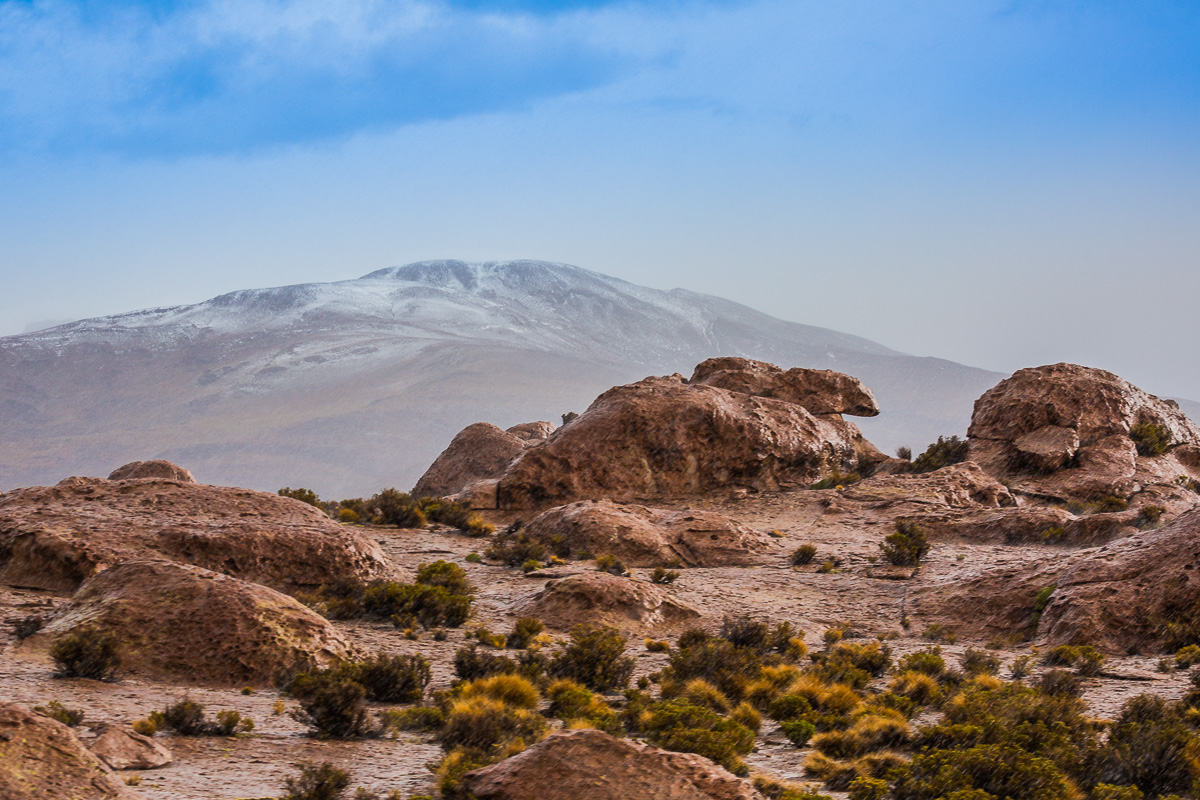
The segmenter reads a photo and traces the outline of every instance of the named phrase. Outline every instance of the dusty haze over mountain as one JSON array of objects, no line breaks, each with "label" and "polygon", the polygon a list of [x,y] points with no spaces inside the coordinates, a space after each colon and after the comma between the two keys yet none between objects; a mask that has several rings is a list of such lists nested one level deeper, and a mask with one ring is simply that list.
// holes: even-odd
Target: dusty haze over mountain
[{"label": "dusty haze over mountain", "polygon": [[583,410],[604,389],[653,374],[688,373],[697,362],[716,355],[741,355],[789,366],[831,368],[860,377],[875,391],[884,413],[861,421],[865,434],[887,451],[903,444],[919,448],[939,434],[964,433],[974,399],[1003,376],[943,360],[911,357],[856,336],[779,320],[729,301],[678,289],[664,293],[568,265],[531,261],[493,262],[429,261],[373,272],[357,280],[233,292],[196,305],[154,309],[84,321],[0,340],[0,423],[7,432],[0,461],[0,488],[55,482],[67,474],[103,475],[126,460],[162,457],[187,464],[202,481],[266,489],[302,485],[333,497],[369,493],[389,484],[408,489],[459,428],[482,419],[504,426]]}]

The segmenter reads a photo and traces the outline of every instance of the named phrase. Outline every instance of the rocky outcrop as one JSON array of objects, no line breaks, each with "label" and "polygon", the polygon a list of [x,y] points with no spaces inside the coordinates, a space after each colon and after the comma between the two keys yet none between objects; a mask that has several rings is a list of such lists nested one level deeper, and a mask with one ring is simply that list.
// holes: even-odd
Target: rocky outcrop
[{"label": "rocky outcrop", "polygon": [[741,566],[762,563],[764,556],[779,547],[768,535],[741,525],[718,513],[688,510],[674,511],[619,504],[604,500],[580,502],[550,509],[536,517],[523,527],[522,533],[554,549],[568,549],[571,554],[614,555],[628,566],[643,567],[678,565],[711,567],[720,566]]},{"label": "rocky outcrop", "polygon": [[82,745],[69,727],[14,704],[0,703],[0,797],[16,800],[136,800],[138,795],[124,786],[102,762]]},{"label": "rocky outcrop", "polygon": [[868,478],[845,488],[841,495],[847,499],[875,504],[877,508],[899,503],[936,506],[951,509],[999,508],[1015,506],[1017,501],[1005,486],[987,474],[976,464],[964,461],[926,474],[892,474]]},{"label": "rocky outcrop", "polygon": [[497,486],[498,505],[503,509],[542,508],[585,499],[628,501],[683,497],[739,487],[771,491],[786,487],[806,486],[833,473],[867,472],[887,458],[865,440],[857,427],[835,414],[816,416],[795,403],[697,383],[675,376],[648,379],[606,391],[581,415],[544,442],[529,447],[510,466]]},{"label": "rocky outcrop", "polygon": [[172,761],[171,753],[163,746],[149,737],[139,734],[126,726],[106,725],[99,731],[99,735],[92,741],[87,742],[88,749],[114,770],[138,770],[153,769],[165,766]]},{"label": "rocky outcrop", "polygon": [[489,423],[480,422],[471,425],[459,432],[418,481],[411,492],[416,497],[452,495],[481,480],[499,478],[511,461],[527,447],[531,441],[541,441],[529,435],[525,436],[501,429]]},{"label": "rocky outcrop", "polygon": [[555,429],[554,425],[548,421],[538,421],[520,424],[506,429],[506,432],[515,436],[527,442],[535,442],[543,440],[549,437]]},{"label": "rocky outcrop", "polygon": [[153,479],[178,481],[188,483],[195,483],[192,473],[186,469],[166,460],[133,461],[114,470],[108,477],[109,480]]},{"label": "rocky outcrop", "polygon": [[193,566],[164,561],[127,561],[91,577],[39,632],[25,641],[21,648],[44,649],[62,635],[89,630],[113,634],[119,645],[123,673],[192,685],[251,686],[269,685],[277,671],[331,665],[349,657],[353,650],[329,622],[292,598],[268,588]]},{"label": "rocky outcrop", "polygon": [[633,741],[615,738],[598,730],[581,729],[557,733],[517,755],[491,766],[468,773],[462,781],[470,793],[479,800],[528,800],[532,798],[561,798],[572,797],[589,800],[763,800],[750,783],[735,776],[703,756],[668,751]]},{"label": "rocky outcrop", "polygon": [[163,557],[196,565],[293,592],[351,575],[366,580],[385,576],[391,569],[378,545],[354,530],[334,522],[316,508],[296,500],[249,490],[144,478],[113,481],[91,478],[68,478],[56,486],[19,489],[0,495],[0,583],[56,591],[74,591],[84,580],[114,564],[131,559]]},{"label": "rocky outcrop", "polygon": [[678,625],[699,618],[699,612],[675,599],[668,590],[654,584],[597,571],[573,575],[547,582],[545,588],[521,606],[521,615],[536,616],[551,627],[566,629],[578,624],[605,624],[632,631]]},{"label": "rocky outcrop", "polygon": [[1200,641],[1200,518],[1200,511],[1191,511],[1161,529],[1137,532],[1104,546],[1067,555],[1051,555],[1016,564],[955,575],[914,592],[910,597],[912,613],[924,619],[943,621],[959,633],[981,637],[1017,634],[1028,635],[1039,645],[1089,644],[1111,652],[1158,652],[1165,646]]},{"label": "rocky outcrop", "polygon": [[881,412],[871,391],[856,378],[830,370],[795,368],[784,370],[772,364],[738,357],[721,357],[706,360],[696,367],[689,383],[707,385],[760,397],[774,398],[798,405],[815,415],[847,415],[873,417]]},{"label": "rocky outcrop", "polygon": [[[1149,483],[1172,481],[1181,474],[1198,477],[1187,461],[1200,445],[1200,428],[1183,414],[1175,402],[1154,397],[1109,372],[1067,363],[1020,370],[977,399],[969,432],[970,457],[995,477],[1008,479],[1013,487],[1029,494],[1058,499],[1087,498],[1109,495],[1129,496]],[[1156,426],[1166,437],[1166,453],[1139,452],[1133,437],[1140,426]]]}]

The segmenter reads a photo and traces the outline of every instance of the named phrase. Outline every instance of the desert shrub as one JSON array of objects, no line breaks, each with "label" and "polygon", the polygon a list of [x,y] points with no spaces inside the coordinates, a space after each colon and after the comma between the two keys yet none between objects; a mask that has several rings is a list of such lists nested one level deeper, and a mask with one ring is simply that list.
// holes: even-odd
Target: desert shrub
[{"label": "desert shrub", "polygon": [[1088,503],[1087,510],[1093,513],[1116,513],[1124,511],[1128,509],[1129,504],[1127,499],[1116,495],[1104,495]]},{"label": "desert shrub", "polygon": [[760,730],[762,725],[762,715],[754,706],[746,702],[742,702],[729,713],[729,718],[734,721],[740,724],[757,734]]},{"label": "desert shrub", "polygon": [[828,795],[821,794],[815,790],[792,783],[781,781],[758,774],[753,781],[753,786],[768,800],[832,800]]},{"label": "desert shrub", "polygon": [[420,564],[417,569],[415,583],[428,586],[440,587],[455,595],[472,595],[475,590],[468,578],[466,571],[458,565],[444,560],[440,560],[427,564]]},{"label": "desert shrub", "polygon": [[806,543],[798,547],[791,555],[791,564],[794,566],[801,566],[806,565],[812,562],[817,552],[817,547],[811,543]]},{"label": "desert shrub", "polygon": [[160,718],[164,726],[183,736],[201,736],[213,734],[212,728],[206,717],[203,705],[185,697],[179,701],[166,707],[156,721]]},{"label": "desert shrub", "polygon": [[798,719],[785,719],[779,723],[786,738],[794,745],[799,748],[806,746],[816,732],[816,725],[808,719],[800,718]]},{"label": "desert shrub", "polygon": [[43,628],[45,621],[42,617],[35,615],[28,615],[14,620],[11,622],[13,634],[19,642],[35,634]]},{"label": "desert shrub", "polygon": [[1121,785],[1134,784],[1150,797],[1177,792],[1188,792],[1200,774],[1200,768],[1195,759],[1196,746],[1192,734],[1184,723],[1177,709],[1156,695],[1143,694],[1126,701],[1111,728],[1108,741],[1097,759],[1099,782]]},{"label": "desert shrub", "polygon": [[428,523],[427,518],[414,498],[393,488],[384,490],[367,500],[365,504],[370,514],[369,519],[376,524],[391,525],[402,528],[422,528]]},{"label": "desert shrub", "polygon": [[81,710],[68,708],[59,701],[51,701],[45,706],[35,706],[34,711],[57,721],[69,727],[77,727],[83,720],[86,713]]},{"label": "desert shrub", "polygon": [[1091,646],[1060,645],[1049,650],[1041,658],[1042,663],[1053,666],[1071,666],[1076,667],[1080,675],[1095,675],[1099,673],[1107,657]]},{"label": "desert shrub", "polygon": [[843,486],[851,485],[862,480],[862,476],[858,473],[842,473],[836,470],[827,477],[811,485],[809,489],[818,490],[823,490]]},{"label": "desert shrub", "polygon": [[290,712],[293,718],[313,728],[321,738],[345,739],[367,735],[374,732],[369,722],[365,702],[368,690],[355,679],[353,670],[333,668],[328,670],[297,674],[285,685],[285,690],[299,701],[300,708]]},{"label": "desert shrub", "polygon": [[957,635],[946,626],[940,623],[932,623],[922,632],[921,637],[926,640],[931,641],[937,641],[952,644],[957,641]]},{"label": "desert shrub", "polygon": [[514,707],[492,697],[477,696],[452,702],[440,735],[442,746],[447,749],[465,748],[483,753],[491,753],[513,740],[519,739],[528,745],[540,739],[547,730],[547,721],[533,710]]},{"label": "desert shrub", "polygon": [[441,708],[434,706],[420,706],[411,708],[397,709],[385,709],[377,714],[382,728],[386,731],[431,731],[440,729],[445,722],[445,713]]},{"label": "desert shrub", "polygon": [[728,698],[710,683],[703,679],[697,678],[688,681],[678,695],[679,699],[690,704],[707,708],[719,714],[728,714],[731,708]]},{"label": "desert shrub", "polygon": [[1139,528],[1145,528],[1157,525],[1165,511],[1161,506],[1155,505],[1148,505],[1139,509],[1138,517],[1135,523]]},{"label": "desert shrub", "polygon": [[336,768],[330,762],[318,763],[304,761],[299,764],[300,775],[286,779],[284,786],[286,793],[279,800],[339,800],[351,783],[350,775],[346,771]]},{"label": "desert shrub", "polygon": [[378,618],[391,618],[401,627],[408,627],[409,622],[414,619],[426,627],[459,627],[470,617],[471,599],[469,595],[455,594],[440,586],[419,584],[402,584],[394,582],[378,582],[366,588],[362,600],[365,615]]},{"label": "desert shrub", "polygon": [[903,460],[911,461],[913,456],[912,449],[906,446],[897,447],[896,453],[896,457]]},{"label": "desert shrub", "polygon": [[289,487],[278,489],[277,495],[295,499],[318,508],[325,508],[314,491],[304,488],[293,489]]},{"label": "desert shrub", "polygon": [[679,578],[680,573],[674,570],[668,570],[661,566],[653,568],[650,578],[652,583],[659,584],[670,584]]},{"label": "desert shrub", "polygon": [[431,678],[430,663],[420,655],[401,655],[389,656],[381,654],[352,666],[352,675],[366,690],[367,698],[373,701],[392,703],[414,703],[420,701]]},{"label": "desert shrub", "polygon": [[223,736],[231,736],[241,733],[250,733],[256,727],[251,717],[245,717],[235,710],[223,710],[216,714],[214,729],[216,735]]},{"label": "desert shrub", "polygon": [[1179,668],[1186,669],[1200,662],[1200,645],[1191,644],[1183,647],[1176,651],[1174,655],[1174,662]]},{"label": "desert shrub", "polygon": [[627,686],[635,665],[635,659],[624,654],[627,640],[615,627],[578,625],[571,630],[571,641],[551,661],[549,671],[555,676],[576,681],[594,691],[603,692]]},{"label": "desert shrub", "polygon": [[59,637],[50,647],[49,655],[57,668],[57,676],[67,678],[85,678],[103,681],[115,681],[121,662],[116,636],[110,633],[85,628],[76,630]]},{"label": "desert shrub", "polygon": [[597,557],[596,562],[596,568],[598,571],[620,576],[626,575],[628,571],[626,567],[615,555],[610,554],[606,554]]},{"label": "desert shrub", "polygon": [[336,512],[336,520],[343,523],[354,524],[361,522],[361,517],[358,512],[351,508],[339,508]]},{"label": "desert shrub", "polygon": [[686,646],[681,635],[676,652],[672,655],[665,673],[667,677],[681,683],[698,678],[705,679],[736,703],[744,699],[746,688],[761,672],[762,658],[758,651],[749,647],[739,647],[723,638],[706,639]]},{"label": "desert shrub", "polygon": [[522,617],[515,622],[513,629],[506,637],[506,647],[513,649],[527,649],[544,629],[544,624],[535,617]]},{"label": "desert shrub", "polygon": [[888,687],[890,692],[909,699],[921,706],[934,704],[940,701],[942,694],[941,689],[936,679],[928,674],[912,670],[901,672],[896,676]]},{"label": "desert shrub", "polygon": [[429,521],[445,524],[473,536],[484,536],[494,532],[494,527],[487,523],[466,504],[460,503],[443,498],[423,497],[416,501],[416,505]]},{"label": "desert shrub", "polygon": [[1132,426],[1129,437],[1134,441],[1138,454],[1142,456],[1159,456],[1165,454],[1171,445],[1172,439],[1170,430],[1165,426],[1149,422],[1142,422]]},{"label": "desert shrub", "polygon": [[1000,669],[1000,657],[983,649],[970,647],[966,650],[960,659],[960,666],[967,675],[995,675]]},{"label": "desert shrub", "polygon": [[480,651],[476,645],[458,649],[455,654],[454,663],[456,675],[463,680],[474,680],[500,674],[516,674],[519,670],[519,665],[515,660],[509,657],[491,653],[485,650]]},{"label": "desert shrub", "polygon": [[507,637],[502,634],[492,634],[490,630],[483,626],[478,626],[471,634],[479,643],[497,649],[504,649],[507,643]]},{"label": "desert shrub", "polygon": [[898,715],[886,714],[869,714],[858,718],[850,728],[839,731],[831,731],[819,734],[812,740],[813,747],[822,753],[833,758],[845,759],[860,756],[880,749],[900,746],[908,743],[911,737],[907,722]]},{"label": "desert shrub", "polygon": [[644,729],[648,739],[653,743],[668,750],[695,753],[706,757],[736,774],[745,775],[748,771],[739,756],[747,754],[754,748],[754,733],[739,723],[722,717],[710,709],[680,700],[665,700],[653,705]]},{"label": "desert shrub", "polygon": [[893,790],[895,800],[939,800],[945,798],[961,798],[965,800],[984,800],[988,798],[1020,798],[1024,800],[1061,800],[1075,795],[1071,781],[1048,759],[1039,757],[1017,747],[1000,745],[981,745],[963,750],[936,750],[915,755],[908,772],[899,778]]},{"label": "desert shrub", "polygon": [[888,535],[880,545],[884,558],[890,563],[897,566],[917,566],[928,553],[931,547],[929,543],[924,529],[915,523],[898,520],[895,523],[895,532]]},{"label": "desert shrub", "polygon": [[842,564],[841,559],[837,556],[831,556],[824,561],[818,568],[816,573],[823,574],[830,574],[838,572],[838,567]]},{"label": "desert shrub", "polygon": [[774,653],[794,660],[803,656],[808,651],[802,640],[802,631],[793,629],[789,622],[782,622],[772,627],[769,623],[754,619],[748,615],[727,615],[723,618],[720,636],[736,647],[750,649],[762,656]]},{"label": "desert shrub", "polygon": [[670,645],[668,641],[664,640],[655,640],[648,638],[644,640],[644,645],[647,650],[651,652],[661,652],[665,653],[670,651]]},{"label": "desert shrub", "polygon": [[887,796],[889,789],[888,783],[884,780],[864,776],[860,776],[851,781],[848,788],[848,800],[884,800]]},{"label": "desert shrub", "polygon": [[618,715],[601,699],[580,684],[570,680],[560,679],[550,684],[545,693],[550,702],[548,713],[553,717],[560,719],[569,724],[577,724],[582,723],[614,735],[621,735],[622,728]]},{"label": "desert shrub", "polygon": [[913,472],[919,473],[931,472],[947,466],[965,461],[968,455],[969,443],[954,435],[947,438],[939,436],[937,441],[929,445],[925,451],[912,462]]},{"label": "desert shrub", "polygon": [[1014,657],[1011,667],[1011,672],[1012,678],[1018,680],[1027,676],[1032,672],[1032,663],[1033,659],[1030,655]]},{"label": "desert shrub", "polygon": [[469,682],[459,687],[461,699],[468,700],[479,697],[489,697],[516,708],[536,708],[540,700],[540,695],[532,683],[525,678],[512,674],[502,674]]},{"label": "desert shrub", "polygon": [[897,661],[897,672],[918,672],[936,678],[944,674],[946,670],[946,665],[941,653],[941,647],[934,646],[905,655]]},{"label": "desert shrub", "polygon": [[1038,688],[1045,694],[1056,696],[1079,697],[1082,692],[1081,682],[1079,677],[1070,671],[1061,669],[1051,669],[1042,674],[1038,682]]},{"label": "desert shrub", "polygon": [[1137,786],[1117,786],[1101,783],[1094,786],[1089,795],[1089,800],[1144,800],[1144,794]]},{"label": "desert shrub", "polygon": [[500,533],[496,535],[485,552],[486,557],[498,560],[510,567],[516,567],[529,561],[545,561],[551,553],[542,542],[525,534],[520,523],[514,523]]}]

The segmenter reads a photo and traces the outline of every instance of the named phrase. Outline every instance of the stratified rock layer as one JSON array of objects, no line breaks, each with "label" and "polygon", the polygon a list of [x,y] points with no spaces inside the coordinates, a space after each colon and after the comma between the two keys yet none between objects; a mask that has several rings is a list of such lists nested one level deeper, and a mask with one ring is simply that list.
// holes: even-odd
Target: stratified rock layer
[{"label": "stratified rock layer", "polygon": [[123,673],[193,685],[254,686],[269,685],[277,672],[334,664],[352,656],[352,649],[329,622],[292,598],[268,588],[190,565],[148,560],[122,563],[91,577],[39,633],[27,640],[23,647],[44,648],[63,635],[90,630],[113,634],[118,643]]},{"label": "stratified rock layer", "polygon": [[0,583],[56,591],[73,591],[89,577],[114,564],[130,559],[163,557],[197,565],[285,590],[296,590],[351,576],[367,580],[387,575],[390,567],[378,545],[350,528],[337,524],[316,508],[296,500],[249,490],[144,478],[115,481],[91,478],[68,478],[55,486],[19,489],[0,495]]},{"label": "stratified rock layer", "polygon": [[633,500],[682,497],[735,487],[769,490],[808,485],[835,472],[866,472],[887,458],[865,440],[857,427],[835,414],[816,416],[796,403],[695,383],[676,375],[648,379],[606,391],[581,415],[544,442],[529,447],[514,461],[497,485],[497,501],[500,509],[539,508],[585,499]]},{"label": "stratified rock layer", "polygon": [[101,761],[81,744],[71,729],[60,723],[14,704],[0,703],[0,796],[6,800],[136,800],[138,795],[125,787]]},{"label": "stratified rock layer", "polygon": [[583,501],[550,509],[531,520],[521,532],[552,548],[566,548],[573,554],[614,555],[628,566],[649,567],[677,564],[691,566],[742,566],[760,563],[777,546],[767,534],[747,528],[720,514],[702,511],[653,509],[638,505],[625,505],[603,501]]}]

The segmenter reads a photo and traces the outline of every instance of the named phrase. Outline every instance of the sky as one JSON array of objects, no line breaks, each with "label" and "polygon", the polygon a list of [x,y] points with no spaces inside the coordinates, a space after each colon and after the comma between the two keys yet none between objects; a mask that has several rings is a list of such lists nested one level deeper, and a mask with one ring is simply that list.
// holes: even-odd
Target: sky
[{"label": "sky", "polygon": [[670,0],[663,2],[444,0],[185,0],[160,2],[0,0],[0,335],[19,333],[30,324],[200,301],[236,289],[342,279],[425,258],[534,258],[566,262],[656,288],[681,287],[733,299],[779,317],[864,336],[907,353],[938,356],[1003,372],[1061,360],[1108,368],[1158,395],[1200,398],[1200,4],[1192,2],[885,0]]}]

